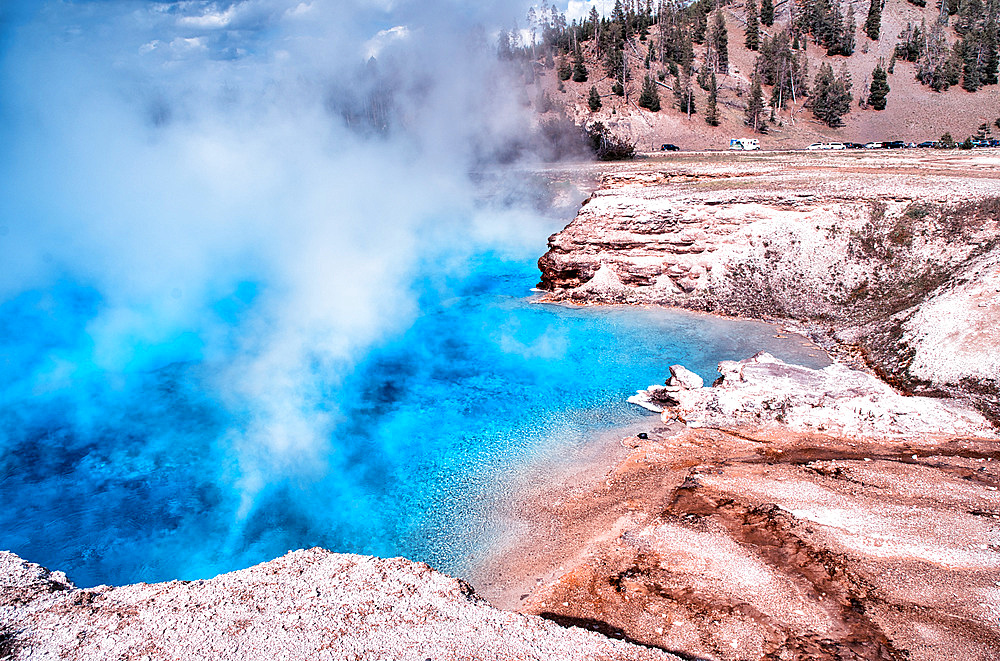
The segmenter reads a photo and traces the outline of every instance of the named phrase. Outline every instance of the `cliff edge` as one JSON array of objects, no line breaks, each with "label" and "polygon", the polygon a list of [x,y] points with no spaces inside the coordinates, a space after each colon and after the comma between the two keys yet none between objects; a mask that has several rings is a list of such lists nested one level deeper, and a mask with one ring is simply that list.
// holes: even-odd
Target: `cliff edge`
[{"label": "cliff edge", "polygon": [[996,421],[1000,415],[1000,199],[1000,153],[989,152],[959,154],[909,150],[905,153],[771,154],[754,155],[704,154],[657,160],[605,173],[602,186],[586,201],[573,222],[549,239],[549,250],[539,261],[546,300],[585,303],[663,304],[739,316],[793,320],[828,347],[857,353],[886,380],[908,391],[957,395],[970,398]]}]

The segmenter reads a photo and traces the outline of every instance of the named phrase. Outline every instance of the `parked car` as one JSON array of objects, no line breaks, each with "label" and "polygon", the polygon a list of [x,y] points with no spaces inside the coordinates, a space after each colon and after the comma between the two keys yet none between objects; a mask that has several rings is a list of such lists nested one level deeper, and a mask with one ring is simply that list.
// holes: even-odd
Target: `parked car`
[{"label": "parked car", "polygon": [[890,141],[883,143],[883,148],[892,149],[898,149],[905,148],[906,144],[902,141]]},{"label": "parked car", "polygon": [[673,144],[666,143],[661,145],[661,151],[680,151],[679,147]]},{"label": "parked car", "polygon": [[849,149],[860,149],[864,148],[865,144],[850,142],[846,142],[848,143],[844,143],[846,148]]},{"label": "parked car", "polygon": [[846,149],[846,144],[839,142],[834,142],[830,143],[827,143],[827,149],[838,150],[842,150]]},{"label": "parked car", "polygon": [[827,149],[827,146],[823,143],[814,143],[805,148],[808,150],[818,150]]},{"label": "parked car", "polygon": [[864,145],[865,150],[866,149],[879,149],[883,148],[883,144],[880,142],[869,142]]},{"label": "parked car", "polygon": [[919,148],[933,148],[937,146],[937,142],[933,141],[925,141],[920,143],[916,146]]}]

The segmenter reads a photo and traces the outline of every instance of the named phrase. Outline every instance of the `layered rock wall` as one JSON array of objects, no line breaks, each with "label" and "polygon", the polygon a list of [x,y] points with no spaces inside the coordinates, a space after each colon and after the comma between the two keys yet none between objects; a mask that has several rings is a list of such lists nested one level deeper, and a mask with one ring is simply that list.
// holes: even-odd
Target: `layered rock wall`
[{"label": "layered rock wall", "polygon": [[972,397],[995,418],[999,416],[1000,358],[998,330],[1000,322],[1000,159],[963,161],[934,154],[908,157],[846,155],[824,158],[792,154],[773,157],[707,158],[670,169],[651,165],[638,171],[610,173],[568,226],[550,238],[548,251],[539,261],[546,300],[591,303],[663,304],[743,316],[797,320],[813,331],[862,350],[873,367],[898,386],[914,391],[935,390]]}]

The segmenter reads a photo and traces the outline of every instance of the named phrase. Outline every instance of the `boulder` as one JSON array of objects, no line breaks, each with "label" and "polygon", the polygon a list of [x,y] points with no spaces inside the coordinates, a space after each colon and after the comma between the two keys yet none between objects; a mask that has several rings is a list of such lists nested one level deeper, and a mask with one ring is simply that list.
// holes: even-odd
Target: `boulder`
[{"label": "boulder", "polygon": [[680,386],[687,389],[694,389],[704,387],[704,382],[702,378],[693,372],[681,365],[673,365],[669,367],[671,375],[667,382],[667,386]]}]

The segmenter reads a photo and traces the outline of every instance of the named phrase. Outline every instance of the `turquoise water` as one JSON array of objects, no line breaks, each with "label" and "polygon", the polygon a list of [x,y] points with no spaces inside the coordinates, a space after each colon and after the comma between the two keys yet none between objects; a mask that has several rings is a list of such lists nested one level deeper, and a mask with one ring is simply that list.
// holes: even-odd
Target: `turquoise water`
[{"label": "turquoise water", "polygon": [[509,94],[487,35],[517,18],[510,3],[456,3],[428,0],[373,3],[364,0],[137,2],[130,0],[0,3],[0,427],[0,547],[66,573],[80,585],[203,578],[316,544],[338,551],[409,556],[459,574],[486,555],[502,534],[493,508],[540,457],[573,456],[601,430],[647,416],[624,402],[634,390],[665,379],[668,364],[682,362],[710,379],[720,359],[744,357],[773,343],[767,326],[652,310],[576,309],[530,304],[546,237],[567,222],[544,217],[553,203],[578,204],[586,196],[566,182],[548,187],[540,178],[487,165],[520,157],[530,164],[532,117],[519,94]]},{"label": "turquoise water", "polygon": [[[224,368],[225,356],[206,357],[192,336],[149,349],[174,359],[152,369],[95,368],[87,327],[100,308],[101,294],[66,282],[48,290],[24,293],[0,306],[0,346],[3,355],[0,396],[0,545],[46,566],[62,568],[81,585],[205,577],[275,557],[290,549],[317,545],[339,551],[415,558],[456,573],[486,552],[492,540],[489,505],[535,456],[571,453],[601,430],[649,415],[624,402],[635,389],[664,380],[669,364],[682,363],[711,380],[718,360],[745,357],[764,347],[804,363],[823,364],[794,343],[776,343],[767,325],[671,311],[617,308],[580,309],[530,303],[537,275],[532,254],[516,260],[487,253],[475,256],[462,276],[451,275],[445,287],[430,266],[417,281],[419,312],[411,325],[372,347],[345,374],[325,381],[322,372],[313,377],[324,393],[319,407],[336,418],[319,456],[310,455],[310,470],[280,472],[255,489],[250,505],[240,485],[240,448],[232,430],[246,426],[246,412],[219,399],[213,373]],[[240,327],[239,305],[252,306],[253,287],[245,286],[220,304],[227,324]],[[74,379],[48,386],[37,375],[65,369],[72,362]]]}]

